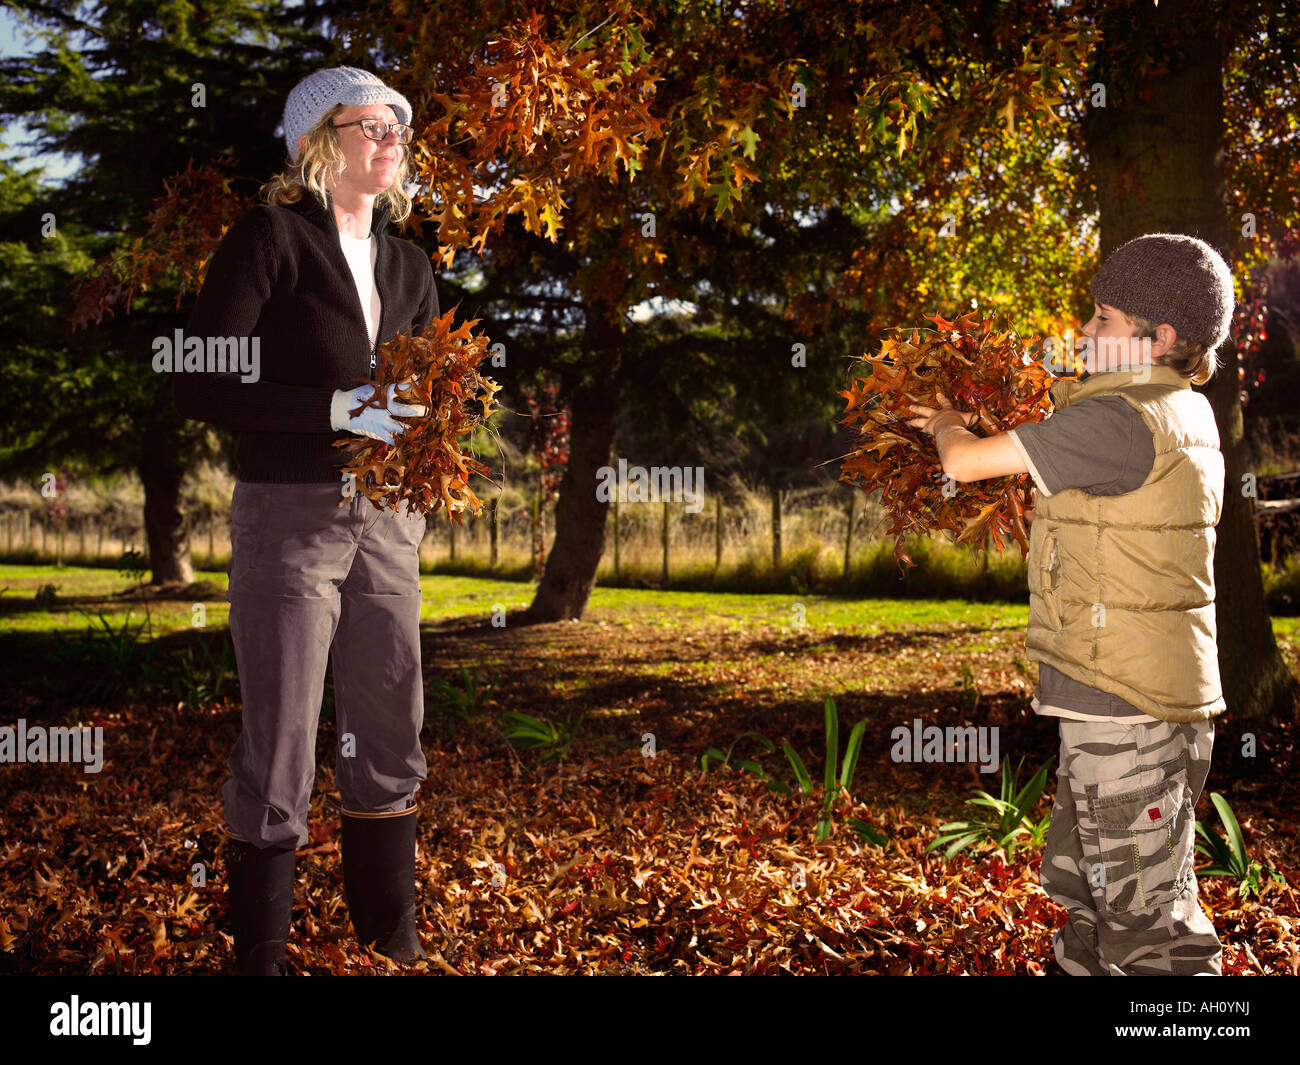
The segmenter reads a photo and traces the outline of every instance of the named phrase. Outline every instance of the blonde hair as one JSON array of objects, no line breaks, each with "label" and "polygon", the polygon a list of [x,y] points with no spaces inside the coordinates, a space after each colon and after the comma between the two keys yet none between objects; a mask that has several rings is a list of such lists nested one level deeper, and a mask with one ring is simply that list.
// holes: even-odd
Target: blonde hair
[{"label": "blonde hair", "polygon": [[[345,161],[333,120],[345,108],[341,104],[335,106],[308,131],[301,154],[261,187],[260,191],[266,202],[275,205],[298,203],[307,189],[313,193],[323,208],[327,207],[326,184],[337,182],[345,167]],[[387,204],[391,219],[400,224],[411,215],[412,201],[405,188],[409,171],[408,146],[401,145],[402,150],[392,185],[376,197],[375,204]]]},{"label": "blonde hair", "polygon": [[[1178,335],[1173,346],[1160,360],[1162,364],[1170,366],[1183,376],[1192,378],[1192,384],[1203,385],[1209,381],[1218,368],[1217,352],[1210,351],[1205,345],[1191,342]],[[1134,331],[1134,337],[1155,339],[1157,335],[1157,323],[1121,312],[1125,320]]]}]

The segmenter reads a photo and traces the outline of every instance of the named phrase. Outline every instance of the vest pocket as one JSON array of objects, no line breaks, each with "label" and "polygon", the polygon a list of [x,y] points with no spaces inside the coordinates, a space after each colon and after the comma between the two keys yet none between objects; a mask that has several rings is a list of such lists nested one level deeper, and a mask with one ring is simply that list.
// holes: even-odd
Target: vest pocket
[{"label": "vest pocket", "polygon": [[[1184,890],[1191,875],[1194,851],[1194,821],[1188,798],[1187,775],[1179,760],[1176,772],[1165,773],[1174,763],[1138,774],[1129,780],[1139,787],[1113,795],[1097,794],[1107,784],[1087,786],[1088,812],[1096,828],[1103,874],[1102,892],[1108,912],[1123,913],[1167,905]],[[1115,781],[1110,787],[1121,786],[1129,781]]]},{"label": "vest pocket", "polygon": [[1047,628],[1057,633],[1063,628],[1057,601],[1057,593],[1060,567],[1059,562],[1057,538],[1055,531],[1048,531],[1045,536],[1040,556],[1039,587]]}]

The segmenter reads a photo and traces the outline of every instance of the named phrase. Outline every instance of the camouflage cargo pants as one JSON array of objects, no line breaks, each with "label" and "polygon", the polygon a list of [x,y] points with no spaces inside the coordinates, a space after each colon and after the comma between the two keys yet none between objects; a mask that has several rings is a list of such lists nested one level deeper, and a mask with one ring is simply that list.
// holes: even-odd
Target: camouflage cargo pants
[{"label": "camouflage cargo pants", "polygon": [[1055,936],[1054,952],[1063,969],[1070,975],[1220,975],[1221,946],[1212,923],[1199,906],[1194,868],[1194,809],[1208,775],[1214,731],[1212,720],[1193,724],[1153,720],[1139,724],[1061,720],[1057,792],[1040,872],[1042,888],[1068,912],[1068,921]]}]

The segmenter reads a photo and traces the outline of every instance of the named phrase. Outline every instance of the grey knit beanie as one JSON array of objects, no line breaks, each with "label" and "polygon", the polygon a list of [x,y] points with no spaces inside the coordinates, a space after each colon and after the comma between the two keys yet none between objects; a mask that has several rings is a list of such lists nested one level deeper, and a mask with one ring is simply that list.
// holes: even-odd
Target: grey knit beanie
[{"label": "grey knit beanie", "polygon": [[1130,240],[1112,253],[1092,280],[1091,293],[1097,302],[1112,306],[1132,317],[1141,317],[1155,324],[1169,323],[1179,336],[1213,351],[1226,339],[1235,304],[1232,274],[1227,264],[1214,248],[1200,239],[1185,234],[1153,233]]},{"label": "grey knit beanie", "polygon": [[336,105],[355,106],[378,104],[390,104],[401,123],[410,125],[412,110],[407,99],[387,86],[375,75],[359,68],[336,67],[319,70],[301,80],[291,91],[286,102],[283,117],[284,135],[290,158],[296,159],[298,141]]}]

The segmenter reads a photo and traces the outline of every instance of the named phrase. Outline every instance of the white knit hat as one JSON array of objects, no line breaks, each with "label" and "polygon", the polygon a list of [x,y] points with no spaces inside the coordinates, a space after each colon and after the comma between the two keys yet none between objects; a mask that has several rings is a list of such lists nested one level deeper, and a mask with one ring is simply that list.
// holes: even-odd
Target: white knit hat
[{"label": "white knit hat", "polygon": [[319,70],[301,80],[291,91],[286,102],[283,118],[284,135],[290,158],[296,158],[298,141],[336,105],[355,106],[386,104],[392,106],[400,122],[409,125],[411,121],[412,109],[407,99],[387,86],[375,75],[362,69],[350,67],[337,67]]}]

